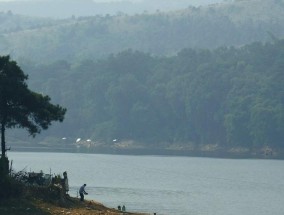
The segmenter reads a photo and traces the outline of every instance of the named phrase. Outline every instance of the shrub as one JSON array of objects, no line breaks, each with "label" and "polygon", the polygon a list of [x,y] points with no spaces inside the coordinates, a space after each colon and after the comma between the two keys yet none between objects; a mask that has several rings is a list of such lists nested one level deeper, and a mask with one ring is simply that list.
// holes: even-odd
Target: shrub
[{"label": "shrub", "polygon": [[23,188],[24,186],[23,183],[18,179],[21,178],[21,174],[20,173],[14,174],[9,174],[9,161],[7,157],[1,157],[0,160],[0,201],[8,199],[12,197],[20,197],[23,192]]},{"label": "shrub", "polygon": [[0,186],[0,200],[4,200],[8,199],[12,197],[19,197],[22,195],[24,186],[20,181],[18,181],[14,178],[8,175],[1,175]]}]

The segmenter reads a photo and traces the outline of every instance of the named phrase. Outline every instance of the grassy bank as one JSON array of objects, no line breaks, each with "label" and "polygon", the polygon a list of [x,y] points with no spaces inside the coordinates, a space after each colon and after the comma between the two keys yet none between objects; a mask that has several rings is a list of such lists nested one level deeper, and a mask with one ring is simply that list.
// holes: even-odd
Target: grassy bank
[{"label": "grassy bank", "polygon": [[65,191],[61,185],[57,183],[52,183],[47,186],[32,185],[23,180],[24,173],[14,173],[14,174],[3,176],[3,173],[0,178],[0,214],[7,215],[68,215],[66,214],[75,215],[91,215],[95,214],[116,215],[124,214],[133,215],[143,215],[143,213],[135,213],[118,211],[117,209],[106,207],[100,203],[95,201],[85,201],[81,202],[78,198],[72,197],[65,193]]}]

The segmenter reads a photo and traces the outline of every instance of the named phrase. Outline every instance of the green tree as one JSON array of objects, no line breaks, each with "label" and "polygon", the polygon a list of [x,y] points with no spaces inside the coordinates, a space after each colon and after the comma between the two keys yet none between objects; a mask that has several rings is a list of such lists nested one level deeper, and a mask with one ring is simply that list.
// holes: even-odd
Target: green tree
[{"label": "green tree", "polygon": [[[34,136],[38,133],[40,133],[42,129],[46,129],[50,126],[52,121],[63,121],[66,110],[58,105],[54,105],[50,103],[50,97],[39,94],[28,89],[26,82],[28,78],[17,64],[15,61],[11,61],[9,56],[0,57],[0,114],[1,136],[1,147],[2,153],[1,160],[7,160],[6,156],[5,129],[8,128],[26,128],[30,134]],[[5,170],[8,164],[5,164]]]}]

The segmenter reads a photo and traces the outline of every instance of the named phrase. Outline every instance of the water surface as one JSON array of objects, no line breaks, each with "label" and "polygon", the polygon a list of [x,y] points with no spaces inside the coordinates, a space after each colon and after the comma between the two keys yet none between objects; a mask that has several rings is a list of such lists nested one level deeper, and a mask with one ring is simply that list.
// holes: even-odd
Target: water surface
[{"label": "water surface", "polygon": [[41,170],[46,173],[61,174],[66,170],[68,174],[71,195],[76,197],[78,188],[83,184],[87,184],[86,190],[90,194],[85,198],[96,200],[110,207],[126,204],[127,210],[154,213],[168,215],[206,215],[210,214],[219,215],[265,215],[269,214],[282,215],[284,210],[284,160],[239,160],[181,157],[145,156],[132,156],[66,153],[38,153],[12,152],[8,154],[10,160],[13,160],[13,167],[17,170],[37,171]]}]

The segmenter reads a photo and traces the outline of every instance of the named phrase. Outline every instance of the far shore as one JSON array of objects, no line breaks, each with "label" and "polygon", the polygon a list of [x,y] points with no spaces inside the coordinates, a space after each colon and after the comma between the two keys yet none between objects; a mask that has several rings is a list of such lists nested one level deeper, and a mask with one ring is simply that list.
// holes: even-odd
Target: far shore
[{"label": "far shore", "polygon": [[70,153],[80,153],[99,154],[122,155],[135,155],[148,156],[146,155],[155,156],[177,156],[200,157],[214,158],[237,159],[279,159],[284,160],[284,149],[275,151],[275,150],[264,151],[263,149],[260,149],[252,151],[248,149],[242,150],[226,150],[222,149],[212,150],[190,150],[168,149],[149,149],[141,148],[137,149],[129,148],[116,148],[108,147],[110,148],[103,147],[92,149],[92,150],[67,147],[58,148],[52,147],[44,147],[40,146],[36,147],[32,146],[28,147],[17,146],[13,146],[11,150],[13,152],[35,152]]}]

